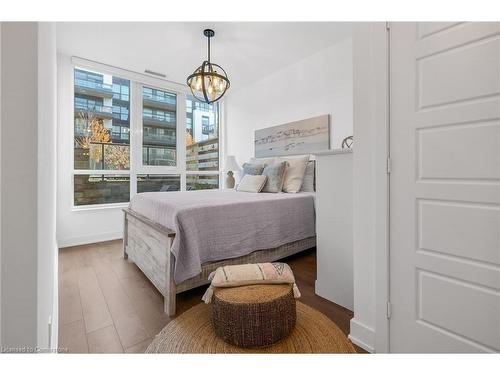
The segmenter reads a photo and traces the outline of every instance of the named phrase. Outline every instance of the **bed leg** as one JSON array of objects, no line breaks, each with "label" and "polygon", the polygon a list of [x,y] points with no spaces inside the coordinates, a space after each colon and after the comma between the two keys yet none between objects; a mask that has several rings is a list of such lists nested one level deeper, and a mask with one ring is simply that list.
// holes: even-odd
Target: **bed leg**
[{"label": "bed leg", "polygon": [[164,309],[165,313],[173,317],[176,313],[176,285],[174,279],[174,269],[175,257],[170,253],[170,249],[172,244],[172,240],[170,238],[168,249],[169,256],[167,257],[168,263],[166,266],[167,275],[166,276],[167,283],[166,294],[164,297]]},{"label": "bed leg", "polygon": [[164,297],[164,311],[167,315],[171,317],[175,315],[176,313],[176,295],[174,294],[168,294],[170,295]]}]

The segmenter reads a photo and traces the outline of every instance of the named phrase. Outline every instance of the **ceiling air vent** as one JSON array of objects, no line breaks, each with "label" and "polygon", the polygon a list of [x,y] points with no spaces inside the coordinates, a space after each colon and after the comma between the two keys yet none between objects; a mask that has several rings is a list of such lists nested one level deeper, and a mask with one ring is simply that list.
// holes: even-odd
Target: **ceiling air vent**
[{"label": "ceiling air vent", "polygon": [[147,69],[146,68],[145,73],[153,75],[164,78],[166,78],[166,75],[162,73],[157,72]]}]

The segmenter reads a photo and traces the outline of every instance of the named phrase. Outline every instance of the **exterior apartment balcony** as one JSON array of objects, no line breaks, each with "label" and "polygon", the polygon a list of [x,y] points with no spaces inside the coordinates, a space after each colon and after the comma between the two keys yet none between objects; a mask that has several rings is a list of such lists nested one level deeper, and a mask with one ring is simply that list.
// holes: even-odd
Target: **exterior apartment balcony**
[{"label": "exterior apartment balcony", "polygon": [[107,84],[80,79],[75,79],[74,84],[76,94],[82,94],[104,98],[113,98],[113,88],[111,84]]},{"label": "exterior apartment balcony", "polygon": [[143,113],[143,125],[175,129],[176,127],[176,121],[175,117],[159,114],[155,114]]},{"label": "exterior apartment balcony", "polygon": [[176,147],[176,138],[174,137],[162,135],[144,133],[143,136],[143,144],[146,145],[154,145],[172,147]]},{"label": "exterior apartment balcony", "polygon": [[[74,151],[75,163],[75,169],[100,170],[125,170],[130,168],[130,148],[129,144],[104,143],[96,142],[92,142],[85,148],[79,147],[75,147]],[[81,136],[83,132],[75,130],[75,136]]]},{"label": "exterior apartment balcony", "polygon": [[113,109],[111,106],[99,105],[81,103],[75,101],[74,105],[75,113],[75,117],[82,113],[90,113],[97,117],[105,119],[111,119],[113,116]]},{"label": "exterior apartment balcony", "polygon": [[143,93],[143,103],[145,107],[149,107],[153,108],[164,109],[174,111],[176,110],[176,96],[166,96],[154,94],[147,93]]}]

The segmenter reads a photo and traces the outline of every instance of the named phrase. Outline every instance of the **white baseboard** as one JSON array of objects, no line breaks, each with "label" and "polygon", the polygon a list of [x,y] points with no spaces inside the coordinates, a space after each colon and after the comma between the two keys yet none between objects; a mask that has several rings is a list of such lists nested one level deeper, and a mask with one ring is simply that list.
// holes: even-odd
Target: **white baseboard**
[{"label": "white baseboard", "polygon": [[87,235],[62,239],[58,239],[58,247],[61,248],[89,244],[106,241],[121,239],[123,238],[123,231],[118,231],[116,232],[109,232],[97,234]]},{"label": "white baseboard", "polygon": [[375,353],[375,330],[360,322],[356,318],[352,318],[350,322],[350,333],[348,337],[353,343],[367,351],[371,353]]}]

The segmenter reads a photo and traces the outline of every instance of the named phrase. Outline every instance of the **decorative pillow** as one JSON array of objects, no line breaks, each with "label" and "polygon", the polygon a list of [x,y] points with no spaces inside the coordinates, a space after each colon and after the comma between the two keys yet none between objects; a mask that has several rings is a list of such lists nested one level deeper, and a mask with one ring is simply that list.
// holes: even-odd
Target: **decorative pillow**
[{"label": "decorative pillow", "polygon": [[300,191],[309,192],[315,192],[315,161],[309,161],[306,167],[306,168],[302,184]]},{"label": "decorative pillow", "polygon": [[267,180],[267,176],[259,175],[252,175],[248,174],[244,175],[237,187],[236,190],[246,192],[259,193],[263,188]]},{"label": "decorative pillow", "polygon": [[296,284],[292,270],[286,263],[258,263],[254,264],[232,265],[220,267],[210,274],[208,279],[212,282],[202,298],[207,304],[211,302],[214,288],[233,287],[246,285],[265,284],[292,284],[295,299],[300,297],[300,292]]},{"label": "decorative pillow", "polygon": [[299,192],[302,184],[306,167],[309,160],[309,155],[303,156],[282,158],[278,158],[278,162],[283,161],[287,161],[287,167],[285,173],[283,187],[283,191],[289,193],[295,193]]},{"label": "decorative pillow", "polygon": [[267,176],[267,181],[262,191],[263,192],[277,193],[282,191],[285,169],[286,171],[286,162],[275,163],[275,164],[268,165],[263,169],[262,175]]},{"label": "decorative pillow", "polygon": [[246,175],[261,175],[266,165],[263,163],[244,163],[242,167],[243,169],[243,176]]}]

